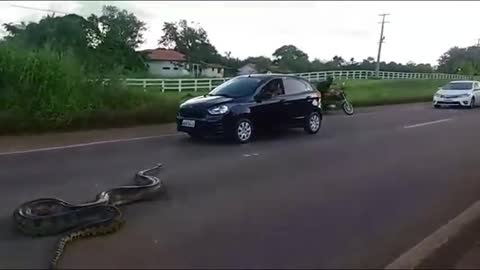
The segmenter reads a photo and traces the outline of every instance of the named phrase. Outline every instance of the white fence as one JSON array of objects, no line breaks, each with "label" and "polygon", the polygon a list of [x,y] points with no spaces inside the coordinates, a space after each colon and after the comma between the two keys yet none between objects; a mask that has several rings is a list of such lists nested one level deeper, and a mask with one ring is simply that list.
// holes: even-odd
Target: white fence
[{"label": "white fence", "polygon": [[418,73],[396,72],[380,71],[377,78],[375,71],[363,70],[343,70],[341,71],[326,71],[318,72],[302,73],[292,74],[306,79],[312,81],[325,80],[327,76],[331,76],[336,79],[371,79],[375,78],[380,79],[435,79],[458,80],[462,80],[473,79],[473,76],[454,74],[432,73]]},{"label": "white fence", "polygon": [[[348,80],[353,79],[430,79],[463,80],[474,79],[474,77],[466,75],[434,73],[416,73],[394,72],[380,71],[377,78],[375,71],[363,70],[340,70],[338,71],[326,71],[305,73],[289,74],[301,77],[313,82],[316,81],[325,80],[329,75],[336,79]],[[209,91],[224,82],[231,78],[210,78],[188,79],[130,79],[126,79],[126,85],[141,88],[145,91],[149,90],[167,92],[176,91],[180,92],[187,91],[191,91],[195,92],[200,91]]]},{"label": "white fence", "polygon": [[224,82],[231,78],[202,78],[200,79],[126,79],[127,86],[139,87],[145,90],[159,90],[163,92],[168,91],[176,91],[180,92],[187,91],[209,91]]}]

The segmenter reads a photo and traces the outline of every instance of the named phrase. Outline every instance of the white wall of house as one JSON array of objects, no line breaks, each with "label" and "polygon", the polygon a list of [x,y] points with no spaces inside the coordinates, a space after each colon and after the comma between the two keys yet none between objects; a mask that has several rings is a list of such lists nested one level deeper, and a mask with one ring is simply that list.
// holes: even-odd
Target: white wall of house
[{"label": "white wall of house", "polygon": [[188,70],[181,66],[175,65],[175,62],[167,61],[148,61],[147,63],[149,67],[149,73],[156,76],[169,77],[176,77],[189,76],[190,74]]},{"label": "white wall of house", "polygon": [[246,64],[238,69],[238,75],[244,75],[253,74],[257,73],[257,71],[254,64]]},{"label": "white wall of house", "polygon": [[187,70],[186,67],[180,66],[181,63],[177,62],[167,61],[147,61],[149,68],[149,73],[156,76],[163,77],[176,77],[191,76],[194,78],[195,74],[200,75],[203,77],[210,77],[223,78],[224,74],[224,69],[215,67],[216,68],[207,67],[201,68],[201,66],[197,64],[193,64],[191,71]]},{"label": "white wall of house", "polygon": [[224,76],[224,70],[223,68],[215,67],[204,67],[202,70],[202,76],[210,77],[223,78]]}]

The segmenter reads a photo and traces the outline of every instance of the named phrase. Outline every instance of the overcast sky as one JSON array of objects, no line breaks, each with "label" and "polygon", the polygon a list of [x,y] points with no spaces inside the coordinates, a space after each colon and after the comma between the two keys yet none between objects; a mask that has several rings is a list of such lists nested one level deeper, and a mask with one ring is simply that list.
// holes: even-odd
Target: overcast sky
[{"label": "overcast sky", "polygon": [[41,2],[27,1],[0,1],[0,23],[26,21],[37,21],[48,13],[40,11],[19,8],[14,5],[76,13],[85,16],[91,13],[100,13],[102,5],[112,4],[135,13],[139,18],[147,23],[146,41],[141,48],[155,48],[161,35],[163,22],[184,19],[197,22],[206,30],[212,43],[220,53],[231,51],[233,56],[241,58],[261,55],[270,57],[274,50],[284,44],[293,44],[308,54],[311,60],[318,58],[324,60],[330,59],[335,55],[339,55],[348,60],[352,57],[359,61],[369,56],[376,57],[380,32],[380,13],[391,13],[386,19],[391,22],[385,25],[385,41],[382,51],[382,60],[387,61],[425,63],[437,64],[438,57],[451,47],[475,45],[480,37],[480,2],[472,1],[399,1],[395,2],[383,1],[340,1],[336,2],[314,1],[267,1],[263,2],[203,1],[161,1],[45,1]]}]

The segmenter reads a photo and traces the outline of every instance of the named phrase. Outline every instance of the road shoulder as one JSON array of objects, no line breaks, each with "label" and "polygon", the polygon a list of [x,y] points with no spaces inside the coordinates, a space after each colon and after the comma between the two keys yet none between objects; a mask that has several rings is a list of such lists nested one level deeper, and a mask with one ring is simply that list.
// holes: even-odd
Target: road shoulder
[{"label": "road shoulder", "polygon": [[391,263],[384,268],[387,269],[447,269],[457,268],[467,264],[471,265],[476,263],[475,269],[480,268],[480,261],[477,256],[474,261],[471,259],[472,253],[476,254],[480,254],[480,248],[475,248],[475,244],[480,238],[480,201],[477,201],[459,215],[437,230],[415,246],[401,255]]},{"label": "road shoulder", "polygon": [[47,148],[58,148],[86,144],[93,144],[112,141],[132,140],[157,136],[167,136],[176,134],[176,123],[170,123],[168,124],[153,125],[122,128],[114,128],[71,132],[49,133],[34,135],[10,136],[0,136],[0,154],[25,151],[29,151]]}]

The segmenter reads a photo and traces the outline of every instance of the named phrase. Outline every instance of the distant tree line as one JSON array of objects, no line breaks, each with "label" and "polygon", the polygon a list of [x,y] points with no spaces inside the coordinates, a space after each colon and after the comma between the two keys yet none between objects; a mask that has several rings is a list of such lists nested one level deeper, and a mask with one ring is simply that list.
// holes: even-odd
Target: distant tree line
[{"label": "distant tree line", "polygon": [[[143,33],[146,29],[146,24],[131,13],[126,10],[121,10],[114,6],[104,6],[100,16],[92,14],[86,18],[75,14],[71,14],[63,16],[46,16],[38,22],[22,22],[15,24],[11,23],[2,25],[7,34],[0,43],[14,44],[30,49],[38,49],[47,47],[59,53],[73,53],[84,65],[86,70],[92,73],[105,74],[112,72],[125,74],[146,71],[145,56],[137,50],[144,41]],[[291,44],[282,45],[272,53],[271,57],[259,56],[254,56],[243,59],[232,57],[230,52],[219,53],[208,37],[207,31],[197,24],[181,20],[177,22],[165,22],[163,26],[163,34],[158,41],[159,47],[174,49],[186,55],[187,62],[204,63],[218,63],[228,67],[229,75],[234,75],[239,68],[248,63],[255,64],[256,69],[260,72],[272,71],[297,73],[330,70],[375,70],[375,61],[372,56],[358,61],[354,58],[346,59],[337,55],[330,60],[324,61],[317,59],[310,60],[308,54]],[[480,69],[480,48],[475,46],[466,48],[453,47],[440,57],[438,67],[434,67],[428,64],[385,62],[380,62],[380,69],[384,71],[409,72],[419,72],[423,73],[438,72],[455,73],[477,75]]]}]

